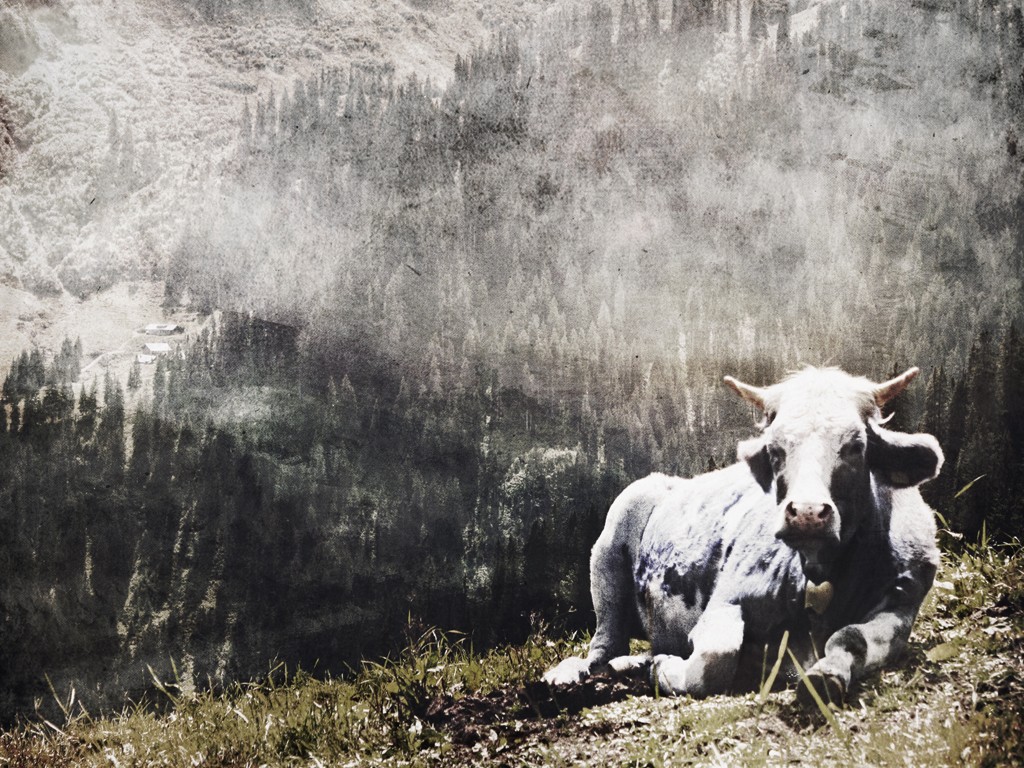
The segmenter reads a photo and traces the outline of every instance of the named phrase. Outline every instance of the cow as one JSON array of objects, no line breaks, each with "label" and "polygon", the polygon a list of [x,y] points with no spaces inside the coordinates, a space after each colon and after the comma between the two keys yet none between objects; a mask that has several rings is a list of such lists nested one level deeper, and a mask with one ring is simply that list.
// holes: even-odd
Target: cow
[{"label": "cow", "polygon": [[[570,684],[598,672],[647,674],[660,694],[701,696],[757,689],[788,631],[788,646],[805,671],[808,685],[797,688],[803,702],[813,701],[810,689],[830,702],[842,703],[852,684],[892,662],[901,653],[924,598],[932,584],[939,561],[933,512],[923,500],[917,486],[938,474],[944,457],[932,435],[899,433],[885,428],[881,410],[919,374],[917,367],[881,384],[831,368],[807,368],[770,387],[752,386],[727,376],[724,383],[761,413],[760,434],[739,443],[736,464],[688,479],[655,473],[630,485],[613,502],[591,556],[591,588],[597,624],[586,658],[568,657],[543,675],[550,685]],[[629,642],[636,629],[651,642],[649,654],[629,656]],[[796,668],[791,663],[781,678],[796,679]]]}]

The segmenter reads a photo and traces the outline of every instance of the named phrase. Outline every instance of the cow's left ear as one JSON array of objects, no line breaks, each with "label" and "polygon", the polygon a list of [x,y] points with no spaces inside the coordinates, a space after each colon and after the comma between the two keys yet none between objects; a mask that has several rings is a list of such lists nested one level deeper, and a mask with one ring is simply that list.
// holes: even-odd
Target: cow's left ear
[{"label": "cow's left ear", "polygon": [[937,440],[929,434],[908,434],[890,431],[873,422],[867,425],[868,446],[867,459],[870,468],[881,475],[889,485],[898,488],[904,488],[918,485],[937,476],[944,460],[943,454]]},{"label": "cow's left ear", "polygon": [[764,436],[760,436],[741,441],[738,445],[737,450],[738,459],[747,463],[755,479],[766,493],[770,490],[774,477],[767,449],[767,443]]}]

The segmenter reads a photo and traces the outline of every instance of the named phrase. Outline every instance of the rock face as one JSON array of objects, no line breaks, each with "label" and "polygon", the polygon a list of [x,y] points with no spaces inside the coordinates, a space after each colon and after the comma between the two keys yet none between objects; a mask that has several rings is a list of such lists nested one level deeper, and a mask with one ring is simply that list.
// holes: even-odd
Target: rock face
[{"label": "rock face", "polygon": [[0,69],[14,76],[22,74],[31,64],[39,53],[40,49],[37,36],[24,8],[17,6],[0,6]]},{"label": "rock face", "polygon": [[[25,8],[20,6],[0,4],[0,71],[8,75],[16,77],[24,73],[40,53],[38,36]],[[15,138],[14,121],[10,101],[3,91],[3,78],[0,78],[0,180],[7,176],[13,165],[15,153]]]},{"label": "rock face", "polygon": [[[9,108],[6,98],[0,93],[0,180],[4,177],[13,163],[15,153],[13,119],[10,115]],[[0,53],[3,49],[3,44],[0,42]],[[4,33],[0,31],[0,37]]]}]

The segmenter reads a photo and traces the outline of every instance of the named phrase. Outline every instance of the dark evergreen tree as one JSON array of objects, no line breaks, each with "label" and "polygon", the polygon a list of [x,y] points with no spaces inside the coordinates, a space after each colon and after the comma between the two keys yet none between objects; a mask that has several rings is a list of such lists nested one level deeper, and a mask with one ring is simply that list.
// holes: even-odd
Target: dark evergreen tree
[{"label": "dark evergreen tree", "polygon": [[99,406],[95,379],[88,389],[83,383],[79,396],[77,408],[78,415],[76,423],[76,431],[81,443],[91,442],[98,419]]},{"label": "dark evergreen tree", "polygon": [[130,369],[126,384],[127,388],[133,391],[138,389],[141,385],[141,367],[137,357],[133,362]]},{"label": "dark evergreen tree", "polygon": [[1003,515],[1007,501],[1005,490],[999,483],[1007,457],[1009,438],[1003,416],[1004,412],[1002,378],[996,346],[989,331],[983,331],[973,346],[965,375],[964,401],[962,405],[966,410],[963,444],[956,457],[955,474],[958,484],[964,489],[970,483],[975,483],[962,493],[956,504],[957,524],[969,536],[976,536],[984,525],[993,532],[1004,525]]},{"label": "dark evergreen tree", "polygon": [[1001,369],[1003,388],[1001,395],[1005,411],[1005,421],[1012,453],[1018,460],[1024,457],[1024,340],[1015,322],[1010,326],[1003,339],[1001,353]]}]

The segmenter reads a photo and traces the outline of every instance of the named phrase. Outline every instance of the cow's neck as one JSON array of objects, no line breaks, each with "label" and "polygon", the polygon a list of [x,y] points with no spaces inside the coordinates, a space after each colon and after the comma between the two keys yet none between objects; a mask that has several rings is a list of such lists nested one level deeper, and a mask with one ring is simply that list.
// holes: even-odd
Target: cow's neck
[{"label": "cow's neck", "polygon": [[862,525],[851,537],[832,562],[826,579],[832,586],[831,597],[825,610],[819,612],[829,625],[843,624],[850,615],[861,615],[879,600],[882,592],[895,575],[889,543],[888,520],[876,519],[863,521]]}]

